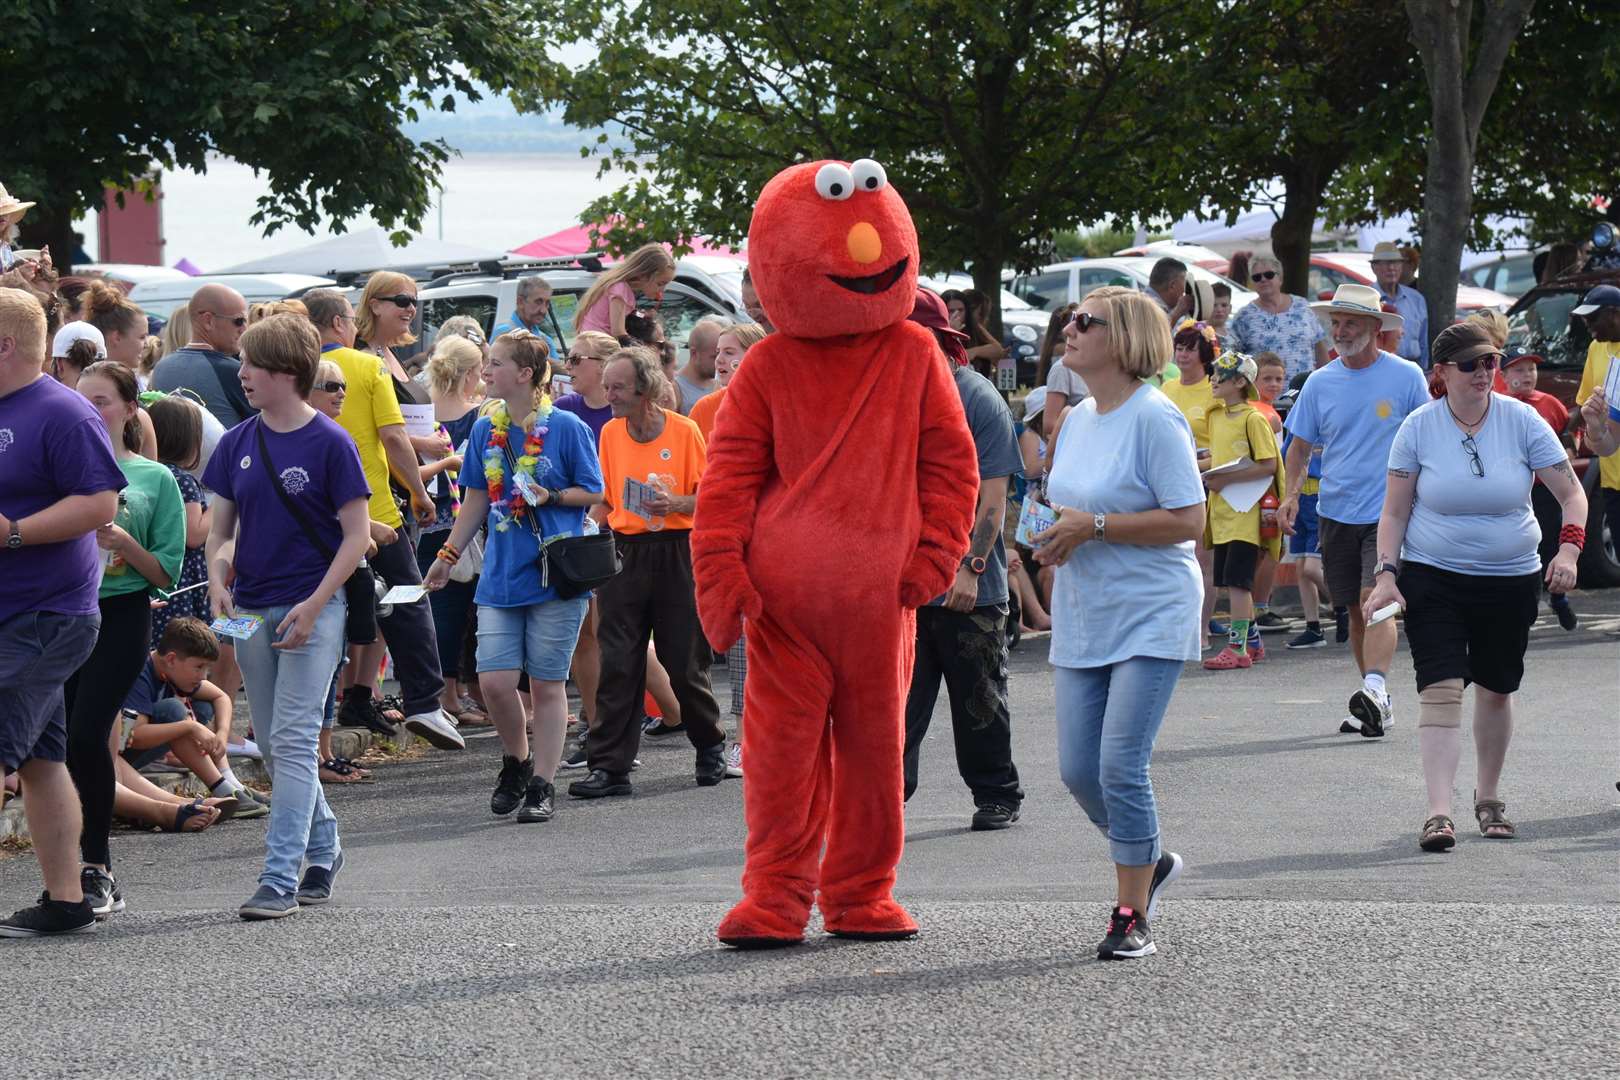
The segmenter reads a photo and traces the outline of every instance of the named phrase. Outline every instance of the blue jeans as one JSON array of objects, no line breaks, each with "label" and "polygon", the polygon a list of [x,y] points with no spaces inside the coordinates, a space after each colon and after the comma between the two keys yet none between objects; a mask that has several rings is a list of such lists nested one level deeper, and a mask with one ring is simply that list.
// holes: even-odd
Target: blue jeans
[{"label": "blue jeans", "polygon": [[1113,862],[1127,866],[1153,865],[1160,856],[1159,833],[1149,769],[1152,748],[1183,665],[1179,660],[1136,657],[1107,666],[1081,669],[1054,667],[1060,776],[1092,823],[1108,836]]},{"label": "blue jeans", "polygon": [[309,640],[297,650],[272,649],[276,628],[291,608],[284,606],[249,612],[264,617],[264,626],[248,640],[237,642],[236,650],[254,723],[256,739],[273,782],[273,798],[266,839],[266,857],[259,881],[284,893],[295,893],[304,859],[312,866],[331,867],[340,849],[336,820],[326,802],[318,777],[318,739],[328,691],[342,651],[347,607],[340,591],[319,614]]}]

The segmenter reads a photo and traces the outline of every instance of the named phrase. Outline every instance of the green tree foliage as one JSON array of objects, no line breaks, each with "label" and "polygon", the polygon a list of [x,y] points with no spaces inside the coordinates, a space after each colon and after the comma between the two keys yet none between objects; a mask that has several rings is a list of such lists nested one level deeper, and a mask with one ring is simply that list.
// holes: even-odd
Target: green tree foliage
[{"label": "green tree foliage", "polygon": [[340,222],[368,213],[385,225],[411,231],[420,224],[449,148],[441,141],[414,142],[399,127],[426,108],[453,108],[452,91],[477,100],[481,86],[500,91],[534,80],[543,60],[535,47],[536,15],[527,0],[459,0],[453,5],[414,0],[274,0],[115,2],[111,0],[23,0],[0,35],[0,130],[7,132],[3,180],[11,191],[41,204],[24,222],[25,242],[66,250],[72,218],[100,204],[106,186],[126,189],[156,166],[205,169],[209,154],[225,154],[267,173],[272,194],[260,200],[253,222],[270,232],[288,223],[311,229],[325,216]]},{"label": "green tree foliage", "polygon": [[619,251],[645,239],[688,241],[698,233],[734,244],[745,236],[754,199],[766,179],[794,160],[871,157],[882,163],[918,222],[924,262],[933,270],[972,265],[976,284],[993,298],[1002,266],[1037,264],[1052,258],[1054,235],[1082,221],[1179,213],[1198,205],[1198,194],[1177,182],[1175,164],[1202,124],[1200,80],[1210,59],[1190,46],[1214,11],[1190,0],[1016,0],[995,6],[949,0],[877,0],[859,5],[790,0],[550,0],[558,5],[549,23],[562,42],[589,42],[596,57],[576,70],[554,70],[529,98],[531,106],[563,104],[567,121],[585,128],[622,126],[628,144],[601,142],[585,151],[628,177],[621,189],[590,207],[587,218],[609,222],[600,238]]}]

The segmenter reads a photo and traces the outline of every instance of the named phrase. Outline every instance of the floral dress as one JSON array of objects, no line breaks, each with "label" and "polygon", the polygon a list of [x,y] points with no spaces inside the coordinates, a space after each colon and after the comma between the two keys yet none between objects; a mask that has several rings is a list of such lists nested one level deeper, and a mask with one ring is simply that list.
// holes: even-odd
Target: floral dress
[{"label": "floral dress", "polygon": [[[155,646],[169,620],[180,617],[191,617],[209,621],[207,588],[193,588],[186,592],[179,591],[207,580],[204,546],[186,548],[179,579],[174,586],[175,597],[167,600],[165,606],[152,610],[152,640]],[[191,473],[172,464],[165,463],[177,481],[184,503],[195,503],[206,507],[207,501],[200,483]]]},{"label": "floral dress", "polygon": [[1329,340],[1327,332],[1305,298],[1290,296],[1290,305],[1284,312],[1274,313],[1265,310],[1259,301],[1251,302],[1233,317],[1229,324],[1229,336],[1234,347],[1251,355],[1266,351],[1276,352],[1285,361],[1289,378],[1312,371],[1315,365],[1314,347],[1317,342]]}]

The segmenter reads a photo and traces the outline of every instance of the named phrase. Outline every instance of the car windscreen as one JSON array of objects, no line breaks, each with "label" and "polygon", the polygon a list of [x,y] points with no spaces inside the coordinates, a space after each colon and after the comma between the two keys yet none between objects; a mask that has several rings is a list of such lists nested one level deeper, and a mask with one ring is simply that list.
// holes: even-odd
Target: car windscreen
[{"label": "car windscreen", "polygon": [[1509,316],[1509,348],[1519,348],[1540,355],[1549,367],[1580,369],[1584,364],[1591,337],[1584,320],[1572,317],[1571,312],[1581,301],[1580,292],[1549,292],[1536,297],[1522,309]]}]

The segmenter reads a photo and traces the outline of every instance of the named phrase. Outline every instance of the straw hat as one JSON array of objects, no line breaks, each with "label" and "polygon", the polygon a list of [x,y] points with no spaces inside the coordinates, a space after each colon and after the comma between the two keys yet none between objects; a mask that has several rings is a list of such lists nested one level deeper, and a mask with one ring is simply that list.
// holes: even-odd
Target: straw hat
[{"label": "straw hat", "polygon": [[14,221],[20,220],[27,210],[37,204],[31,201],[21,201],[9,194],[2,184],[0,187],[0,217]]},{"label": "straw hat", "polygon": [[1375,287],[1347,282],[1339,285],[1330,301],[1310,303],[1310,307],[1321,318],[1325,319],[1335,312],[1365,316],[1380,319],[1380,331],[1400,329],[1405,325],[1401,315],[1383,311],[1381,295]]},{"label": "straw hat", "polygon": [[1372,251],[1370,262],[1400,262],[1404,263],[1406,259],[1397,244],[1389,241],[1381,241],[1376,243]]}]

